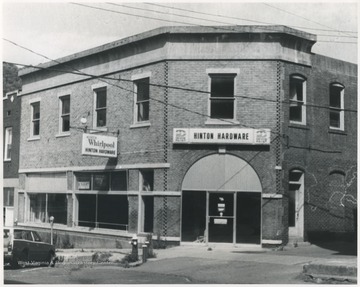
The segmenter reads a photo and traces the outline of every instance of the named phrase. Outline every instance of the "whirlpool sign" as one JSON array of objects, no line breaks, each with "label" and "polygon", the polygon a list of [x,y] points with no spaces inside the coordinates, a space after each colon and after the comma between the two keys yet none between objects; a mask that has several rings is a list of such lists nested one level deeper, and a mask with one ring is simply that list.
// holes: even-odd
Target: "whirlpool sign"
[{"label": "whirlpool sign", "polygon": [[173,143],[176,144],[232,144],[255,145],[270,145],[270,129],[219,129],[185,128],[175,128],[173,131]]},{"label": "whirlpool sign", "polygon": [[117,156],[117,137],[104,136],[89,134],[83,134],[82,143],[82,155],[97,156],[103,157],[116,158]]}]

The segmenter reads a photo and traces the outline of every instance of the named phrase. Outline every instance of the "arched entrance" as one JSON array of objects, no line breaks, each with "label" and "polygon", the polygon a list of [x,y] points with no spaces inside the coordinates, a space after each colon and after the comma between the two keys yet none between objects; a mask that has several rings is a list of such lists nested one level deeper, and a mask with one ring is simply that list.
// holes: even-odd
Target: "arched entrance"
[{"label": "arched entrance", "polygon": [[182,228],[181,241],[195,241],[237,243],[253,243],[260,244],[261,232],[261,195],[262,187],[258,176],[249,163],[235,156],[227,154],[214,154],[203,158],[192,165],[185,175],[182,186]]}]

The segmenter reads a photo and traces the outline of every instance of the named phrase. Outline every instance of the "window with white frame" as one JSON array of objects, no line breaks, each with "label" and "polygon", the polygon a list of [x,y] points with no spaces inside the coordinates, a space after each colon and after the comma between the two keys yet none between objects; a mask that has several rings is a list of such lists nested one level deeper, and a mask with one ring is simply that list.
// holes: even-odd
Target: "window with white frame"
[{"label": "window with white frame", "polygon": [[4,145],[5,143],[4,152],[4,160],[6,161],[10,161],[11,159],[12,141],[12,127],[7,127],[5,130],[5,138]]},{"label": "window with white frame", "polygon": [[235,99],[234,95],[235,79],[236,74],[209,74],[211,81],[210,87],[211,91],[210,96],[210,118],[217,119],[235,119]]},{"label": "window with white frame", "polygon": [[64,133],[69,131],[70,129],[70,95],[65,95],[67,96],[63,96],[59,97],[60,105],[60,115],[59,124],[60,122],[59,131],[60,133]]},{"label": "window with white frame", "polygon": [[294,75],[290,77],[290,95],[289,99],[290,105],[289,114],[289,118],[291,122],[306,124],[306,79],[303,77],[296,75]]},{"label": "window with white frame", "polygon": [[95,102],[95,108],[94,115],[95,119],[94,120],[95,127],[104,127],[106,126],[107,116],[107,91],[106,87],[102,87],[104,88],[99,88],[94,90]]},{"label": "window with white frame", "polygon": [[344,130],[344,88],[345,87],[340,84],[334,83],[330,85],[330,91],[329,100],[330,110],[329,114],[330,128],[335,129]]},{"label": "window with white frame", "polygon": [[31,136],[39,136],[40,134],[40,101],[36,102],[31,103],[31,125]]},{"label": "window with white frame", "polygon": [[135,104],[134,113],[135,111],[135,121],[136,123],[149,121],[150,98],[150,87],[149,89],[150,78],[145,78],[134,81]]}]

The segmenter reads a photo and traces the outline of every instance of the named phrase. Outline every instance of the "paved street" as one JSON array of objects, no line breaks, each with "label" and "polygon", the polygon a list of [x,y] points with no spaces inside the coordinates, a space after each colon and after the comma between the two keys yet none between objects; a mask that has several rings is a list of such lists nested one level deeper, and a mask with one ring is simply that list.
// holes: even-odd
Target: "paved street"
[{"label": "paved street", "polygon": [[174,258],[152,261],[138,267],[130,268],[97,264],[70,265],[58,264],[55,268],[41,267],[28,267],[23,269],[13,270],[9,268],[5,268],[5,284],[22,284],[26,283],[37,284],[192,284],[231,283],[235,284],[248,283],[293,283],[302,284],[303,282],[299,276],[301,269],[301,265],[291,265],[219,260],[183,257],[175,259]]},{"label": "paved street", "polygon": [[[286,250],[266,250],[256,246],[235,248],[227,246],[216,245],[212,246],[182,246],[165,249],[154,250],[156,254],[156,258],[149,259],[147,263],[131,268],[124,268],[113,262],[103,264],[91,262],[91,254],[95,251],[90,249],[88,253],[75,250],[59,250],[59,254],[75,256],[70,260],[58,263],[55,268],[30,266],[26,268],[14,270],[5,266],[4,277],[6,284],[19,284],[23,283],[38,284],[306,284],[302,275],[303,267],[306,263],[332,264],[348,266],[356,266],[356,252],[354,244],[345,243],[320,246],[313,245],[294,248],[286,248]],[[122,254],[113,253],[118,256]]]}]

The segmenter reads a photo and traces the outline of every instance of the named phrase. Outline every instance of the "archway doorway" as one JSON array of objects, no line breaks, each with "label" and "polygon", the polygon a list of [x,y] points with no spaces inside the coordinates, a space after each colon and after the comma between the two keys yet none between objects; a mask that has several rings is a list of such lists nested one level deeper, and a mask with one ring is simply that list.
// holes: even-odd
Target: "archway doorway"
[{"label": "archway doorway", "polygon": [[185,175],[182,186],[182,209],[181,240],[193,242],[215,242],[238,243],[251,243],[260,244],[261,234],[261,193],[262,189],[260,180],[254,169],[245,161],[235,156],[227,154],[215,154],[203,158],[193,164]]}]

